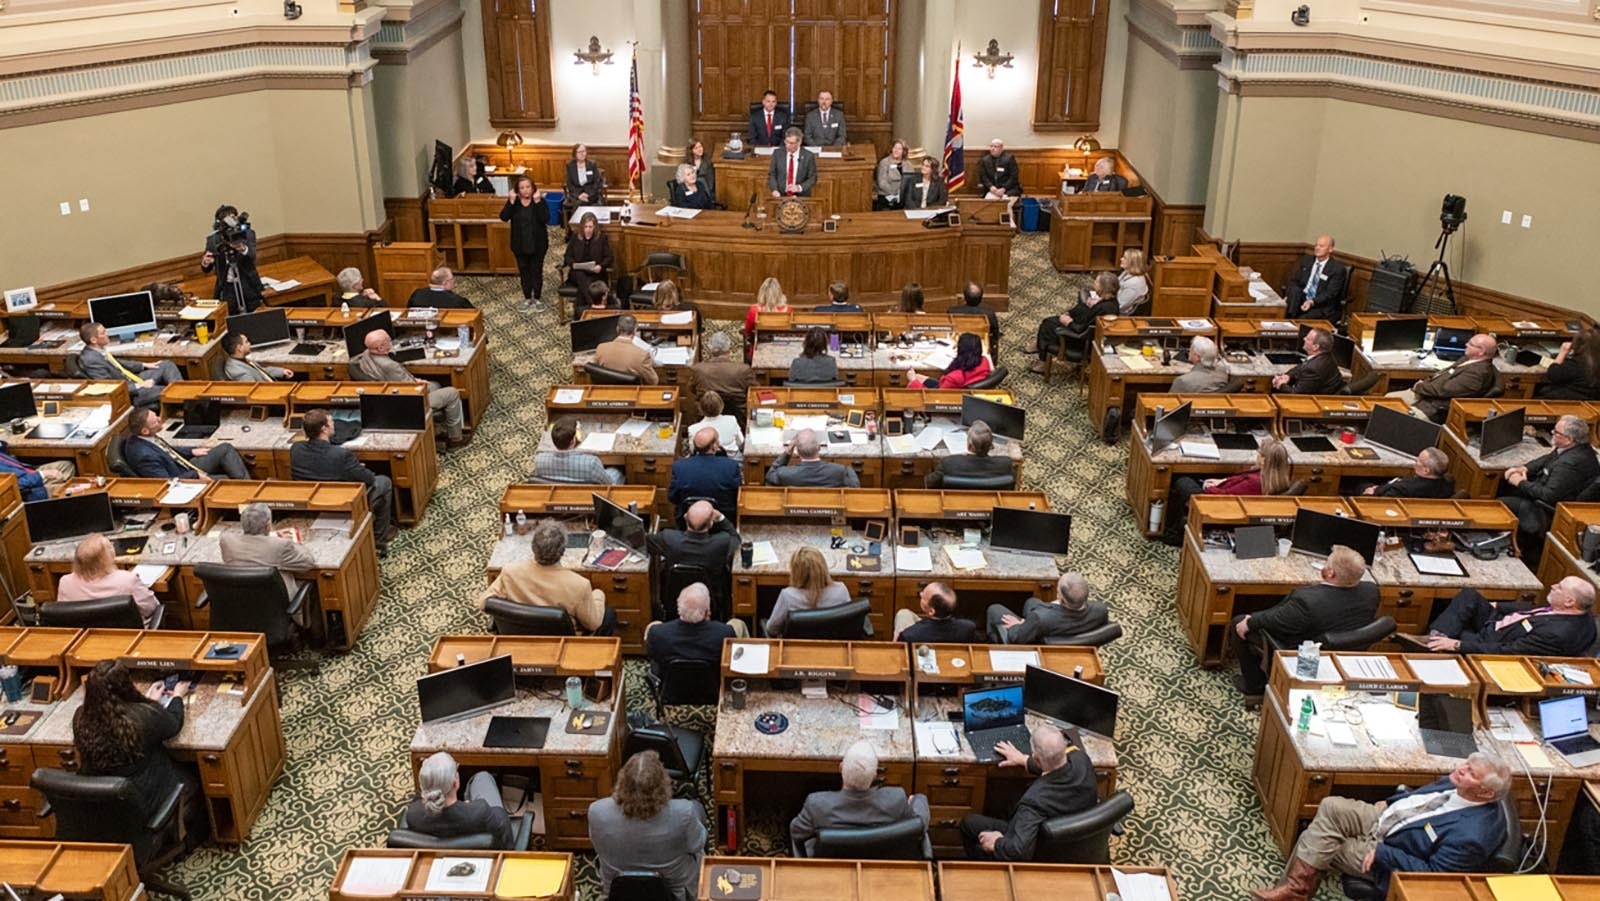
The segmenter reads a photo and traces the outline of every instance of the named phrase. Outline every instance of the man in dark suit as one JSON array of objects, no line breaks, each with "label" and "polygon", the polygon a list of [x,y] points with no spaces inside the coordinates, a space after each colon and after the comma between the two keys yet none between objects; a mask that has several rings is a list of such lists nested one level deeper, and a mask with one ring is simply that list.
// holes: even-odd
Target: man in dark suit
[{"label": "man in dark suit", "polygon": [[676,602],[677,618],[647,624],[644,635],[645,648],[653,670],[659,674],[672,662],[678,660],[693,660],[716,664],[720,662],[725,639],[749,636],[742,619],[725,623],[710,618],[710,592],[705,584],[696,582],[682,589]]},{"label": "man in dark suit", "polygon": [[951,315],[982,315],[987,318],[989,325],[989,333],[988,337],[991,356],[997,359],[1001,332],[998,317],[994,309],[983,303],[984,292],[981,285],[973,281],[967,281],[959,302],[952,305],[947,312]]},{"label": "man in dark suit", "polygon": [[1364,494],[1383,497],[1446,499],[1452,497],[1456,489],[1454,479],[1447,475],[1450,460],[1443,450],[1436,448],[1426,448],[1417,457],[1413,475],[1394,479],[1387,483],[1366,488]]},{"label": "man in dark suit", "polygon": [[1237,618],[1233,623],[1237,639],[1234,645],[1241,669],[1236,685],[1250,704],[1258,703],[1268,681],[1262,665],[1268,635],[1284,648],[1297,647],[1304,640],[1323,641],[1327,633],[1357,629],[1374,621],[1379,603],[1379,592],[1376,582],[1363,582],[1366,565],[1361,555],[1346,546],[1335,544],[1321,569],[1321,583],[1296,589],[1276,605],[1260,612]]},{"label": "man in dark suit", "polygon": [[468,299],[454,292],[455,280],[452,270],[446,267],[441,267],[431,272],[428,286],[414,290],[407,301],[407,308],[464,309],[476,309]]},{"label": "man in dark suit", "polygon": [[953,588],[942,582],[929,582],[919,593],[920,612],[905,609],[897,610],[893,622],[894,628],[893,639],[912,645],[930,643],[983,643],[973,620],[955,616],[958,610],[957,595]]},{"label": "man in dark suit", "polygon": [[[765,478],[767,485],[797,487],[860,488],[859,477],[852,467],[821,460],[821,443],[812,429],[802,429],[774,461]],[[791,458],[799,455],[799,461],[791,464]]]},{"label": "man in dark suit", "polygon": [[391,520],[393,495],[393,484],[388,476],[374,473],[363,465],[350,450],[330,444],[335,424],[326,410],[314,409],[305,414],[303,424],[306,440],[290,445],[291,478],[298,481],[326,481],[359,482],[365,485],[368,504],[372,515],[376,547],[381,558],[387,556],[388,545],[398,532]]},{"label": "man in dark suit", "polygon": [[1401,398],[1431,421],[1442,424],[1446,419],[1452,398],[1484,397],[1498,382],[1493,359],[1497,351],[1497,340],[1489,334],[1476,334],[1468,341],[1462,358],[1446,368],[1412,385],[1409,389],[1391,392],[1389,396]]},{"label": "man in dark suit", "polygon": [[131,432],[123,446],[123,459],[136,476],[144,478],[231,479],[249,479],[250,473],[236,449],[226,443],[206,443],[193,448],[176,448],[160,437],[161,419],[155,411],[144,408],[135,408],[130,415],[129,423]]},{"label": "man in dark suit", "polygon": [[967,430],[965,454],[951,454],[940,459],[935,469],[925,477],[925,488],[941,488],[946,476],[982,478],[1014,474],[1014,463],[1008,456],[1001,457],[991,456],[993,441],[992,429],[984,422],[977,419]]},{"label": "man in dark suit", "polygon": [[1590,442],[1590,430],[1587,421],[1574,416],[1566,415],[1559,418],[1552,432],[1553,450],[1523,466],[1510,468],[1502,476],[1500,499],[1518,517],[1518,545],[1530,567],[1537,567],[1556,504],[1573,500],[1600,475],[1600,463]]},{"label": "man in dark suit", "polygon": [[1006,199],[1022,196],[1019,169],[1014,155],[1005,149],[1002,139],[996,138],[990,142],[989,153],[980,158],[978,165],[979,184],[986,199]]},{"label": "man in dark suit", "polygon": [[707,499],[724,517],[736,518],[738,493],[742,482],[742,468],[740,463],[724,454],[716,429],[708,426],[700,429],[692,436],[693,455],[675,461],[671,468],[668,497],[681,518],[692,500]]},{"label": "man in dark suit", "polygon": [[1313,254],[1301,257],[1287,282],[1279,291],[1286,301],[1288,314],[1291,318],[1328,320],[1336,323],[1342,320],[1350,282],[1351,267],[1332,258],[1335,242],[1331,235],[1321,235],[1315,241]]},{"label": "man in dark suit", "polygon": [[789,112],[778,107],[778,98],[774,91],[769,90],[764,93],[760,109],[750,114],[749,140],[752,147],[781,147],[784,142],[784,136],[790,125]]},{"label": "man in dark suit", "polygon": [[1593,613],[1595,594],[1592,584],[1579,576],[1568,576],[1549,588],[1546,606],[1500,616],[1500,610],[1473,588],[1462,589],[1442,614],[1431,624],[1429,636],[1406,638],[1413,643],[1425,643],[1428,649],[1437,652],[1520,655],[1585,656],[1597,636]]},{"label": "man in dark suit", "polygon": [[659,573],[666,573],[675,565],[697,566],[706,572],[706,583],[713,596],[727,603],[731,596],[731,571],[733,558],[740,545],[740,538],[732,523],[732,519],[723,515],[709,501],[702,500],[692,503],[684,515],[685,529],[662,529],[647,536],[647,548],[657,560]]},{"label": "man in dark suit", "polygon": [[860,305],[850,301],[848,285],[841,281],[834,281],[828,285],[829,302],[813,308],[813,312],[826,313],[860,313],[865,311]]},{"label": "man in dark suit", "polygon": [[1482,872],[1505,839],[1508,826],[1500,802],[1511,788],[1511,769],[1496,757],[1478,751],[1448,775],[1417,789],[1397,793],[1377,804],[1331,794],[1320,802],[1316,815],[1296,844],[1284,882],[1274,887],[1249,891],[1254,901],[1309,901],[1327,870],[1368,877],[1375,883],[1378,897],[1387,897],[1391,875],[1396,872]]},{"label": "man in dark suit", "polygon": [[870,742],[863,738],[846,749],[840,764],[842,791],[813,792],[806,797],[801,813],[793,819],[790,826],[793,852],[796,857],[810,856],[819,830],[834,828],[866,828],[891,825],[914,817],[921,820],[925,831],[930,815],[927,798],[919,793],[908,798],[904,788],[892,786],[874,787],[878,772],[878,757]]},{"label": "man in dark suit", "polygon": [[1128,187],[1128,183],[1125,177],[1114,172],[1114,163],[1111,157],[1102,157],[1095,162],[1093,172],[1086,181],[1083,193],[1119,193]]},{"label": "man in dark suit", "polygon": [[844,112],[833,107],[833,98],[831,92],[821,91],[818,95],[817,108],[807,113],[804,122],[804,139],[807,146],[841,146],[847,144],[847,133]]},{"label": "man in dark suit", "polygon": [[788,196],[811,196],[817,177],[816,156],[802,146],[800,129],[790,127],[786,133],[783,146],[773,153],[769,167],[768,186],[773,198]]},{"label": "man in dark suit", "polygon": [[1000,767],[1022,766],[1039,777],[1025,790],[1008,821],[971,813],[962,819],[960,829],[964,847],[969,858],[1008,861],[1028,861],[1033,859],[1041,825],[1048,820],[1089,809],[1097,802],[1094,767],[1085,751],[1068,741],[1056,726],[1040,725],[1030,731],[1032,755],[1024,755],[1007,741],[996,742],[995,750],[1001,757]]},{"label": "man in dark suit", "polygon": [[1274,376],[1271,383],[1273,390],[1285,393],[1318,394],[1336,394],[1343,390],[1345,383],[1337,362],[1331,354],[1334,342],[1333,335],[1325,329],[1313,328],[1304,337],[1302,347],[1307,356],[1306,360],[1286,372]]},{"label": "man in dark suit", "polygon": [[1047,602],[1032,597],[1025,601],[1022,617],[1018,617],[1001,604],[992,604],[987,611],[987,632],[992,642],[1004,644],[1044,644],[1050,639],[1073,635],[1105,625],[1108,621],[1108,611],[1105,603],[1089,601],[1090,586],[1079,572],[1066,572],[1058,580],[1055,600]]}]

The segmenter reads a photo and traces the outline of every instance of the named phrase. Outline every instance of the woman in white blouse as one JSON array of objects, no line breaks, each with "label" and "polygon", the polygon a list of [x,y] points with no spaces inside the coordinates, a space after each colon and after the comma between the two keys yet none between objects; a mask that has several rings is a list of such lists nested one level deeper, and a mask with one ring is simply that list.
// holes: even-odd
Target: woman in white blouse
[{"label": "woman in white blouse", "polygon": [[1145,254],[1142,250],[1130,248],[1124,251],[1121,261],[1121,269],[1117,299],[1119,310],[1122,315],[1132,315],[1149,295],[1151,284],[1147,274]]},{"label": "woman in white blouse", "polygon": [[711,427],[717,432],[718,442],[727,456],[738,459],[742,457],[742,449],[743,435],[738,422],[733,416],[724,413],[724,401],[717,392],[708,390],[699,395],[698,408],[702,418],[687,428],[686,434],[693,436],[703,428]]}]

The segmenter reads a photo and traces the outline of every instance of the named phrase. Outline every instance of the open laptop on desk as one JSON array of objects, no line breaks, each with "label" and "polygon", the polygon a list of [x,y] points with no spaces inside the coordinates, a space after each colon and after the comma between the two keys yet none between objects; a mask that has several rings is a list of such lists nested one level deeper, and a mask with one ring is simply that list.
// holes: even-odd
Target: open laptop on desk
[{"label": "open laptop on desk", "polygon": [[1600,764],[1600,742],[1590,735],[1587,714],[1587,697],[1574,695],[1549,699],[1538,702],[1542,738],[1573,767],[1579,768]]},{"label": "open laptop on desk", "polygon": [[1026,724],[1026,713],[1023,700],[1024,687],[1020,683],[993,688],[967,690],[962,694],[963,728],[968,742],[979,762],[991,762],[999,759],[994,746],[1001,741],[1009,742],[1025,755],[1031,753],[1031,740]]},{"label": "open laptop on desk", "polygon": [[421,718],[424,724],[467,718],[513,701],[515,695],[514,674],[511,655],[505,654],[420,677],[416,682]]},{"label": "open laptop on desk", "polygon": [[1442,426],[1386,406],[1374,406],[1363,436],[1365,443],[1409,457],[1416,457],[1425,449],[1437,446]]},{"label": "open laptop on desk", "polygon": [[1423,744],[1428,753],[1441,757],[1466,758],[1477,751],[1472,714],[1473,702],[1467,699],[1441,694],[1423,693],[1418,696],[1418,725]]},{"label": "open laptop on desk", "polygon": [[221,407],[215,400],[202,398],[185,400],[183,404],[183,420],[174,435],[176,439],[203,439],[211,437],[219,428],[221,420]]}]

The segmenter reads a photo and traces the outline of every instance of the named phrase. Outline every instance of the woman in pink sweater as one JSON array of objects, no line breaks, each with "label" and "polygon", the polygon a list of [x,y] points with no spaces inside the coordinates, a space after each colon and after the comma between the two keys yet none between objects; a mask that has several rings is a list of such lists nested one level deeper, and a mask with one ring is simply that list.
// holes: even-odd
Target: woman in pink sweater
[{"label": "woman in pink sweater", "polygon": [[62,577],[57,589],[56,601],[61,602],[84,601],[120,596],[132,596],[143,618],[146,629],[150,627],[160,603],[151,590],[140,581],[133,572],[117,568],[112,544],[104,535],[96,533],[83,538],[75,549],[72,572]]}]

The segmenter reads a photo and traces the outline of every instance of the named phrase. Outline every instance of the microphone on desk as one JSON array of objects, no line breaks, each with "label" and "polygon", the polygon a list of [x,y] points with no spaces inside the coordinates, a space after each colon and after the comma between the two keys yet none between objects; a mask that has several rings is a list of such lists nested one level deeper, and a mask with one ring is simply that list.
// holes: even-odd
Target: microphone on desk
[{"label": "microphone on desk", "polygon": [[742,225],[743,228],[753,228],[755,227],[751,220],[754,214],[758,201],[759,195],[759,191],[753,191],[747,206],[747,210]]}]

